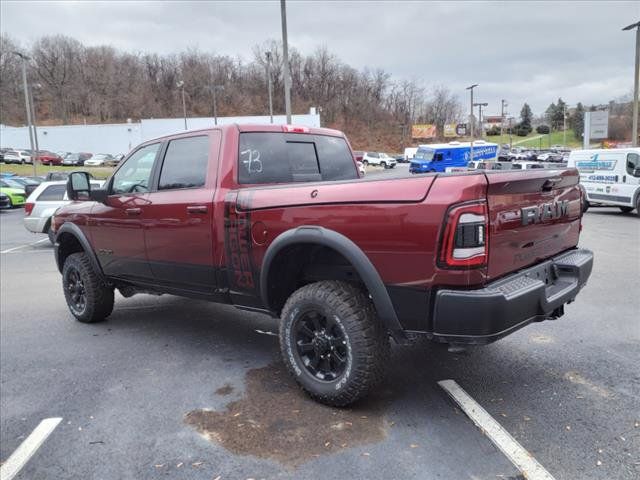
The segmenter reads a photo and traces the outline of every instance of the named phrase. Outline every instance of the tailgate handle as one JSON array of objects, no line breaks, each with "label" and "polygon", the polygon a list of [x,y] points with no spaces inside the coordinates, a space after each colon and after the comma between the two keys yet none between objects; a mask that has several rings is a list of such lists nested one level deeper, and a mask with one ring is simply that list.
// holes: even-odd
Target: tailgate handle
[{"label": "tailgate handle", "polygon": [[547,191],[552,190],[554,186],[558,183],[562,181],[562,177],[556,177],[548,179],[543,183],[542,188],[543,191]]}]

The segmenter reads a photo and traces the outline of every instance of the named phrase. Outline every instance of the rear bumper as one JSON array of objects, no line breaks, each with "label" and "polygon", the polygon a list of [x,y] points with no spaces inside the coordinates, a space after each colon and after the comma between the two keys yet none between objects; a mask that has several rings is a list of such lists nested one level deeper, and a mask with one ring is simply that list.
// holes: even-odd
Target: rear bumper
[{"label": "rear bumper", "polygon": [[580,290],[586,283],[591,273],[593,262],[593,254],[590,250],[574,249],[546,260],[534,266],[503,278],[477,290],[460,290],[440,289],[436,295],[433,319],[434,337],[443,342],[467,344],[486,344],[499,339],[534,321],[556,318],[562,315],[564,305],[573,301]]},{"label": "rear bumper", "polygon": [[23,218],[23,222],[26,229],[34,233],[45,233],[45,226],[49,218],[37,217],[30,216]]}]

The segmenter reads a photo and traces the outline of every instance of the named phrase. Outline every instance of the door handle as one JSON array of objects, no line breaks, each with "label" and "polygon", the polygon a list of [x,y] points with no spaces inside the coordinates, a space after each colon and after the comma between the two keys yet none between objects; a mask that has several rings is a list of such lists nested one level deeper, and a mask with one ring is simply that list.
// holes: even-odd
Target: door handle
[{"label": "door handle", "polygon": [[138,215],[142,212],[141,208],[135,207],[131,208],[129,208],[125,209],[125,213],[132,216],[134,215]]},{"label": "door handle", "polygon": [[206,213],[207,213],[208,210],[206,205],[189,205],[191,206],[187,206],[187,212],[191,214]]}]

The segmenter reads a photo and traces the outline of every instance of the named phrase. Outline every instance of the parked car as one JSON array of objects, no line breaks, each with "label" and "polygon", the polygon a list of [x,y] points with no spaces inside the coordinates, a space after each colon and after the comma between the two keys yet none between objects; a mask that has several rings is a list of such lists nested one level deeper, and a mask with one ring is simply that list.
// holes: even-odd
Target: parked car
[{"label": "parked car", "polygon": [[[42,182],[28,197],[25,204],[25,215],[23,222],[26,229],[34,233],[47,233],[52,244],[55,240],[51,226],[52,217],[58,208],[69,203],[66,189],[67,181],[56,181],[54,182]],[[90,182],[93,188],[99,188],[103,185],[103,181]]]},{"label": "parked car", "polygon": [[361,161],[357,161],[358,170],[360,174],[360,176],[364,177],[366,174],[366,170],[362,162]]},{"label": "parked car", "polygon": [[21,185],[24,190],[27,197],[43,180],[36,180],[30,177],[11,176],[10,180],[15,183]]},{"label": "parked car", "polygon": [[11,201],[9,197],[6,193],[0,193],[0,209],[10,209],[12,205],[11,206]]},{"label": "parked car", "polygon": [[116,154],[118,155],[114,155],[112,159],[106,162],[105,161],[105,166],[116,166],[124,159],[125,155],[123,154]]},{"label": "parked car", "polygon": [[46,165],[61,165],[63,159],[58,154],[48,151],[44,150],[39,152],[38,156],[41,164]]},{"label": "parked car", "polygon": [[405,159],[405,156],[402,154],[397,154],[399,155],[395,155],[394,158],[395,159],[397,163],[409,163],[409,160]]},{"label": "parked car", "polygon": [[62,165],[67,166],[83,166],[85,161],[91,158],[93,154],[87,153],[68,153],[62,161]]},{"label": "parked car", "polygon": [[4,155],[4,162],[8,164],[24,164],[29,163],[29,164],[33,163],[31,155],[25,150],[11,149],[13,150],[7,150]]},{"label": "parked car", "polygon": [[103,166],[107,165],[107,162],[111,162],[115,159],[112,155],[108,154],[95,154],[89,159],[84,162],[84,166]]},{"label": "parked car", "polygon": [[[71,203],[57,210],[51,222],[56,235],[55,260],[61,275],[62,292],[71,315],[84,324],[103,321],[113,312],[116,288],[126,297],[141,293],[171,294],[228,304],[280,318],[279,336],[283,363],[297,383],[315,400],[332,406],[346,406],[374,391],[390,359],[390,338],[401,344],[424,338],[455,346],[489,344],[533,322],[562,317],[566,304],[576,300],[591,274],[594,253],[578,247],[582,217],[578,170],[523,172],[465,173],[358,182],[355,160],[343,133],[328,129],[274,125],[231,125],[151,139],[133,150],[103,188],[92,189],[87,173],[72,172],[68,188]],[[529,251],[523,245],[544,245]]]},{"label": "parked car", "polygon": [[[50,171],[52,172],[48,172],[46,176],[44,177],[44,181],[50,182],[53,181],[66,181],[71,173],[67,171]],[[90,177],[94,178],[92,174],[87,172]]]},{"label": "parked car", "polygon": [[379,152],[365,152],[362,161],[365,166],[370,165],[382,166],[384,168],[394,168],[396,164],[396,160],[385,153]]},{"label": "parked car", "polygon": [[0,192],[8,196],[10,204],[10,208],[15,207],[20,207],[24,205],[26,199],[26,195],[24,189],[20,184],[11,182],[7,177],[0,179]]},{"label": "parked car", "polygon": [[513,161],[512,164],[512,169],[517,170],[543,169],[545,168],[545,165],[536,161]]}]

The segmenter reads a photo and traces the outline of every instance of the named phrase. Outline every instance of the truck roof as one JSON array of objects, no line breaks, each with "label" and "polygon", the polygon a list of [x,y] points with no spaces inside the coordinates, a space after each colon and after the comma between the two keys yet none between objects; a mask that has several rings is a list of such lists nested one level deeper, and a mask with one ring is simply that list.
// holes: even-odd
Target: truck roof
[{"label": "truck roof", "polygon": [[[469,142],[461,142],[453,141],[447,143],[427,144],[423,144],[419,145],[419,148],[444,149],[465,148],[470,147],[471,143]],[[480,140],[474,141],[474,146],[480,147],[487,146],[498,146],[498,144],[494,143],[487,142]]]},{"label": "truck roof", "polygon": [[240,124],[235,123],[231,124],[219,125],[201,129],[187,130],[147,140],[143,144],[169,138],[178,137],[188,134],[203,132],[207,132],[215,130],[220,130],[224,133],[230,130],[236,130],[239,132],[270,132],[293,133],[308,133],[308,134],[344,137],[344,133],[338,130],[326,128],[295,125],[279,124]]}]

